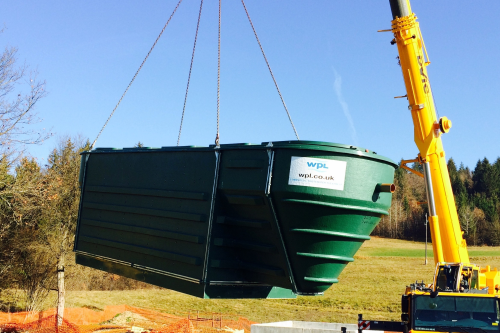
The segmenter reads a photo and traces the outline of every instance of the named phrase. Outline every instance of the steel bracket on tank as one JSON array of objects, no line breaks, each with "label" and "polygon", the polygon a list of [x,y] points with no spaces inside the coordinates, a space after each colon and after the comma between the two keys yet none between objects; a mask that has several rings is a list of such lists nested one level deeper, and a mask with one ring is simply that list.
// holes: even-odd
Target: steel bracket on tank
[{"label": "steel bracket on tank", "polygon": [[[84,189],[86,178],[85,176],[87,168],[87,163],[90,156],[90,154],[86,152],[83,152],[79,154],[81,154],[80,177],[81,181],[80,188],[81,193],[80,196],[79,208],[78,212],[82,210]],[[73,246],[73,251],[76,251],[76,247],[78,239],[79,234],[80,218],[81,220],[80,213],[79,213],[75,232],[75,238]]]},{"label": "steel bracket on tank", "polygon": [[270,147],[267,150],[269,161],[267,177],[266,185],[265,190],[266,188],[265,196],[268,202],[271,209],[272,215],[277,228],[278,233],[285,257],[286,262],[286,266],[292,287],[292,291],[296,294],[298,294],[298,291],[291,266],[288,253],[286,247],[278,218],[273,203],[272,199],[270,195],[271,190],[271,186],[272,174],[274,162],[274,150],[272,149],[273,145],[271,141],[266,147]]},{"label": "steel bracket on tank", "polygon": [[202,282],[205,283],[207,282],[207,278],[209,262],[209,255],[211,240],[213,220],[218,182],[219,173],[220,165],[220,154],[221,156],[220,146],[216,146],[215,149],[216,163],[214,175],[214,180],[211,198],[211,203],[209,216],[208,223],[208,229],[206,241],[206,248],[203,271]]}]

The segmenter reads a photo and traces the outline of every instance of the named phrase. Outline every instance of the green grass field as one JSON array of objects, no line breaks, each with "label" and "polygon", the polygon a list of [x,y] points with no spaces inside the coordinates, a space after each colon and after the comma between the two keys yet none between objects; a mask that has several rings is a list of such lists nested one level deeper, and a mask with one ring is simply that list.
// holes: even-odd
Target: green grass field
[{"label": "green grass field", "polygon": [[[425,243],[381,238],[373,237],[370,241],[364,243],[362,247],[357,254],[358,257],[368,256],[371,257],[400,257],[421,258],[425,258]],[[480,247],[468,246],[468,250],[470,258],[483,257],[500,257],[500,247]],[[428,258],[433,258],[432,244],[428,242],[427,249],[427,254]]]},{"label": "green grass field", "polygon": [[[67,291],[66,307],[85,307],[93,309],[102,309],[107,305],[126,304],[139,307],[155,309],[174,314],[192,310],[204,312],[218,312],[241,315],[257,322],[265,322],[293,320],[322,321],[356,323],[358,313],[362,313],[367,319],[396,320],[400,319],[400,297],[406,286],[418,279],[430,283],[433,277],[434,265],[430,243],[428,251],[429,264],[424,266],[424,243],[385,239],[374,237],[363,245],[355,257],[355,261],[349,264],[339,277],[339,283],[334,285],[321,297],[301,297],[291,300],[204,300],[178,293],[170,290],[158,289],[151,289],[127,291]],[[488,264],[494,267],[500,267],[500,247],[470,247],[471,261],[482,266]],[[46,307],[53,307],[55,303],[55,292],[47,300]]]}]

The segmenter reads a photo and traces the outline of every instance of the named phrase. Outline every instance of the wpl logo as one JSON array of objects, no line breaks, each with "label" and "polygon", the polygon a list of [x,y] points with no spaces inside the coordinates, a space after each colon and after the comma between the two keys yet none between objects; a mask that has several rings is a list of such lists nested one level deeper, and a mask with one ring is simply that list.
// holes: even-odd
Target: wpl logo
[{"label": "wpl logo", "polygon": [[292,156],[291,158],[289,178],[289,185],[314,187],[335,190],[343,191],[345,179],[347,162],[338,160],[321,158],[305,157]]},{"label": "wpl logo", "polygon": [[309,168],[314,168],[319,171],[327,171],[325,170],[319,170],[322,169],[328,169],[326,163],[310,162],[306,162]]}]

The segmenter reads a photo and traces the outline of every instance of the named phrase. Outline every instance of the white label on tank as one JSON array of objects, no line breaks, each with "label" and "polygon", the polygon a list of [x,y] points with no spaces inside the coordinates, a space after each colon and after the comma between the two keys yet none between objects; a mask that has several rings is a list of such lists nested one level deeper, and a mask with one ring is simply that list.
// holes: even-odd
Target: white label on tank
[{"label": "white label on tank", "polygon": [[347,162],[335,160],[292,156],[291,161],[288,185],[306,186],[338,190],[343,190],[344,186]]}]

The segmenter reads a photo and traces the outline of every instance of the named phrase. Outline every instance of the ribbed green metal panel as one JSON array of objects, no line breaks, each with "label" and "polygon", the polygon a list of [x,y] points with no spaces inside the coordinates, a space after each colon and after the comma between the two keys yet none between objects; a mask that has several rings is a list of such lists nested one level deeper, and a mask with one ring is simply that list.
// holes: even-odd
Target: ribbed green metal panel
[{"label": "ribbed green metal panel", "polygon": [[392,183],[396,165],[386,158],[356,147],[322,142],[288,141],[256,145],[240,144],[204,147],[178,147],[121,149],[101,148],[83,154],[81,175],[82,195],[75,246],[78,263],[197,296],[208,298],[241,298],[292,297],[296,294],[320,294],[335,282],[344,268],[390,206],[391,193],[377,193],[378,183]]},{"label": "ribbed green metal panel", "polygon": [[[298,142],[293,144],[289,143],[274,143],[276,149],[271,195],[276,207],[279,222],[282,226],[283,234],[290,259],[298,292],[303,294],[320,293],[336,282],[339,275],[348,263],[352,261],[356,252],[378,223],[382,215],[387,213],[392,197],[391,193],[379,193],[376,189],[378,183],[393,183],[395,165],[380,156],[353,147],[338,149],[326,146],[305,145]],[[344,190],[334,190],[315,187],[289,185],[289,174],[280,170],[289,170],[291,157],[304,157],[325,160],[341,161],[346,162]]]}]

